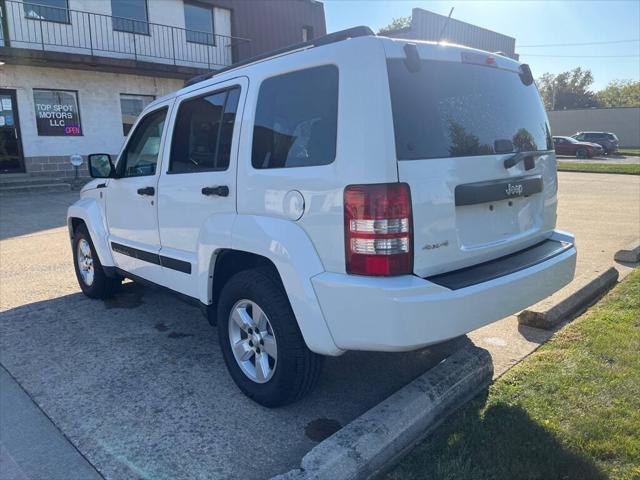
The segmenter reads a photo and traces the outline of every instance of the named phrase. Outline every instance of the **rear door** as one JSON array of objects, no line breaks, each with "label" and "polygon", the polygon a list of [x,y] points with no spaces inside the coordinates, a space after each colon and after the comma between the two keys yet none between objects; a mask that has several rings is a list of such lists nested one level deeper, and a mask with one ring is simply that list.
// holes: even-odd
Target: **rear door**
[{"label": "rear door", "polygon": [[164,155],[163,170],[158,187],[159,230],[164,284],[184,294],[197,297],[198,241],[207,221],[214,222],[219,227],[224,224],[229,225],[227,230],[212,232],[219,238],[230,235],[232,222],[236,211],[236,177],[239,128],[248,81],[244,76],[180,96],[177,100],[169,126],[170,138]]},{"label": "rear door", "polygon": [[[413,207],[414,235],[414,273],[422,277],[468,266],[509,254],[541,241],[555,227],[556,189],[555,156],[546,114],[535,85],[529,84],[519,75],[518,64],[505,58],[454,47],[418,45],[418,62],[406,58],[402,42],[394,42],[386,50],[399,180],[410,184]],[[505,166],[505,161],[513,158],[520,152],[528,152],[513,166]]]}]

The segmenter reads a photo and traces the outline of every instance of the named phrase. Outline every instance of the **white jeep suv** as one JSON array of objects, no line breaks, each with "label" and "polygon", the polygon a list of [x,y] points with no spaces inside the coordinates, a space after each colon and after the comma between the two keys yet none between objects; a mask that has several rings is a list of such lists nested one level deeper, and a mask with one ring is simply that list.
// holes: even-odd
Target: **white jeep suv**
[{"label": "white jeep suv", "polygon": [[67,214],[77,276],[83,292],[91,298],[106,298],[125,277],[162,286],[201,306],[218,330],[221,349],[230,373],[241,390],[257,402],[272,407],[292,402],[309,392],[319,377],[323,355],[339,355],[348,350],[407,351],[450,339],[521,310],[558,290],[573,279],[576,256],[573,236],[555,230],[557,195],[556,161],[545,111],[528,67],[503,56],[457,46],[376,37],[365,26],[327,36],[199,78],[175,94],[156,100],[143,111],[115,162],[105,153],[89,157],[91,180]]}]

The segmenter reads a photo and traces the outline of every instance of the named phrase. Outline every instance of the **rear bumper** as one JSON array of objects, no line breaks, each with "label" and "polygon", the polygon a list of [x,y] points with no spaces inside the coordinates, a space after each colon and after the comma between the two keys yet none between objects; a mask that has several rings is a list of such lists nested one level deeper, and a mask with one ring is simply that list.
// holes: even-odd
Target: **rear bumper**
[{"label": "rear bumper", "polygon": [[577,253],[573,236],[555,231],[550,240],[571,243],[562,252],[533,265],[483,282],[454,289],[411,275],[385,278],[363,277],[325,272],[312,278],[312,283],[331,334],[338,348],[348,350],[391,351],[406,351],[441,342],[469,332],[519,311],[550,295],[570,282],[574,276]]}]

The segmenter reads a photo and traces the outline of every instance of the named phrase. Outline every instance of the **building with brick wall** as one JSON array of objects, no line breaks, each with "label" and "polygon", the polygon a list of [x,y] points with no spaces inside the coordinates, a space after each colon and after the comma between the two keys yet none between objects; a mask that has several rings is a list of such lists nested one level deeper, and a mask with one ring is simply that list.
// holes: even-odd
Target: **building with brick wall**
[{"label": "building with brick wall", "polygon": [[86,156],[91,153],[118,154],[136,117],[149,102],[182,87],[185,80],[202,73],[214,71],[263,52],[323,35],[326,31],[323,4],[312,0],[0,0],[0,179],[16,174],[52,178],[71,178],[76,174],[69,157],[77,153],[86,159],[79,175],[87,175]]}]

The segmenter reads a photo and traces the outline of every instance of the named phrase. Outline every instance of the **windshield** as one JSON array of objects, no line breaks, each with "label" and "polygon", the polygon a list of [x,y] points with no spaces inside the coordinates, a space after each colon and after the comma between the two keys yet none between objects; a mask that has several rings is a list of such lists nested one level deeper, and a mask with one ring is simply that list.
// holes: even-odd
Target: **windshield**
[{"label": "windshield", "polygon": [[394,123],[397,159],[402,160],[484,155],[525,151],[553,150],[549,126],[542,102],[534,83],[526,87],[517,73],[494,68],[462,63],[428,60],[422,60],[420,70],[412,73],[407,69],[404,59],[389,59],[387,63]]}]

